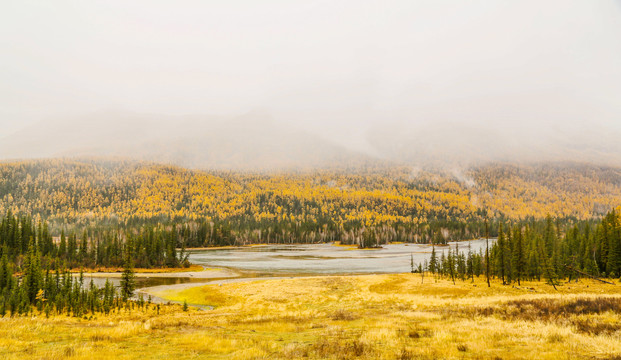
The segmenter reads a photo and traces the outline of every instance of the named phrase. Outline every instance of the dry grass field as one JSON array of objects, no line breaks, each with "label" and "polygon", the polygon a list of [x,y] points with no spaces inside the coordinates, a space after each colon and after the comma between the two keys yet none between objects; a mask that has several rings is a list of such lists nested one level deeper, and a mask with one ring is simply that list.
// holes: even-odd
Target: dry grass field
[{"label": "dry grass field", "polygon": [[214,310],[201,310],[191,307],[185,313],[180,305],[163,305],[158,313],[155,305],[88,319],[59,316],[47,319],[43,316],[0,319],[0,357],[4,359],[211,359],[292,359],[315,358],[344,359],[526,359],[621,358],[621,286],[582,280],[558,287],[558,291],[542,282],[528,282],[519,287],[504,286],[495,281],[489,289],[483,279],[454,283],[426,276],[422,285],[420,274],[399,274],[395,275],[329,276],[221,284],[164,291],[153,294],[177,301],[215,306]]}]

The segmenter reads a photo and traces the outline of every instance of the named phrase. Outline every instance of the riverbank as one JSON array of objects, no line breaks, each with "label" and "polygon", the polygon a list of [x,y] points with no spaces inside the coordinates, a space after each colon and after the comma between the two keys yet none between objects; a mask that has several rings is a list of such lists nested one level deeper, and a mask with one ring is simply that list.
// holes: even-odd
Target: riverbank
[{"label": "riverbank", "polygon": [[[204,266],[192,264],[188,267],[164,268],[133,268],[134,273],[138,274],[143,273],[153,274],[176,273],[182,273],[199,272],[205,270]],[[98,274],[96,273],[105,274],[122,273],[124,269],[121,267],[97,267],[95,268],[73,268],[69,271],[73,273],[78,273],[82,272],[86,274]]]},{"label": "riverbank", "polygon": [[151,305],[87,319],[59,316],[46,319],[44,313],[25,318],[0,318],[0,355],[4,359],[40,358],[61,359],[143,359],[147,358],[258,359],[461,359],[466,358],[499,359],[618,358],[621,354],[621,340],[618,326],[621,322],[621,287],[586,280],[558,286],[558,292],[543,282],[523,282],[521,287],[505,286],[495,280],[488,289],[484,278],[455,283],[418,274],[388,274],[352,276],[318,276],[299,278],[263,279],[241,282],[237,279],[182,289],[169,288],[166,296],[174,300],[213,306],[213,311],[190,308],[185,312],[180,305]]},{"label": "riverbank", "polygon": [[[264,243],[258,244],[234,245],[223,246],[201,247],[186,248],[186,251],[220,250],[239,249],[259,247],[277,246],[294,245],[312,245],[314,244],[302,243],[285,244],[277,243],[272,243],[270,244]],[[338,241],[333,242],[321,243],[315,243],[315,245],[328,244],[333,246],[356,250],[366,250],[381,249],[381,246],[377,247],[361,248],[355,244],[342,244]],[[407,246],[412,245],[432,246],[432,244],[425,244],[401,242],[392,242],[384,245],[403,245]],[[465,243],[473,241],[485,240],[483,239],[471,239],[469,240],[459,240],[458,243]],[[438,247],[448,247],[450,244],[434,244]]]},{"label": "riverbank", "polygon": [[262,244],[258,244],[236,245],[219,246],[207,247],[197,247],[187,248],[184,250],[189,251],[193,251],[212,250],[216,250],[237,249],[244,248],[263,247],[273,245],[283,245],[281,244],[268,244],[260,243]]},{"label": "riverbank", "polygon": [[[173,271],[151,272],[145,270],[154,270],[152,269],[142,269],[146,271],[135,271],[135,278],[145,277],[154,278],[156,277],[163,278],[189,278],[202,279],[221,278],[236,277],[240,276],[240,273],[234,270],[225,268],[205,268],[198,265],[193,266],[197,270]],[[95,272],[85,272],[89,277],[102,278],[120,278],[122,275],[122,269],[121,272],[116,271],[112,272],[101,271]]]}]

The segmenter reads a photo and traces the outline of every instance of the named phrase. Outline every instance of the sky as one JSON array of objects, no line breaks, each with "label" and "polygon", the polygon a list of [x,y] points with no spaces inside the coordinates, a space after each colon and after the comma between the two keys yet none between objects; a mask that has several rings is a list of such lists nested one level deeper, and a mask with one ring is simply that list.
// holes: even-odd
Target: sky
[{"label": "sky", "polygon": [[[481,131],[514,134],[517,139],[545,142],[556,132],[573,139],[589,132],[589,138],[621,130],[621,0],[522,0],[454,1],[450,0],[316,1],[267,0],[183,1],[134,0],[130,1],[50,1],[4,0],[0,6],[0,138],[35,123],[107,109],[118,109],[141,113],[178,115],[193,114],[237,115],[258,109],[269,112],[276,120],[303,128],[354,149],[373,153],[372,144],[387,147],[394,139],[389,133],[420,135],[436,123],[467,134]],[[370,135],[383,132],[385,136],[369,140]]]}]

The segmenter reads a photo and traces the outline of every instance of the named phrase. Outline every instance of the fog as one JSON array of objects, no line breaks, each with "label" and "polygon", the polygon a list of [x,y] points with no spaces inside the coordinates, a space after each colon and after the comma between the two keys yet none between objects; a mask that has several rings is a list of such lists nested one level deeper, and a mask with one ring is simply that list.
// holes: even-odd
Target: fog
[{"label": "fog", "polygon": [[275,167],[299,164],[317,166],[337,160],[348,162],[370,159],[411,163],[471,163],[491,160],[526,161],[572,160],[621,165],[621,10],[621,1],[437,1],[150,1],[9,1],[0,4],[0,158],[11,158],[86,155],[115,155],[167,161],[195,167]]}]

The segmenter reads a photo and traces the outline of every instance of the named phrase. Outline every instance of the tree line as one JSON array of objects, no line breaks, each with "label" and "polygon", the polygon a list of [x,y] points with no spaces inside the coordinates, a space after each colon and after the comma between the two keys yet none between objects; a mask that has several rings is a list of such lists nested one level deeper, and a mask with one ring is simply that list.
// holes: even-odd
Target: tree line
[{"label": "tree line", "polygon": [[108,314],[113,311],[117,312],[123,309],[131,309],[135,307],[144,307],[150,303],[150,298],[146,303],[142,295],[137,299],[133,299],[135,287],[131,250],[127,249],[121,283],[118,290],[108,279],[102,288],[96,287],[92,279],[88,285],[85,284],[84,273],[80,272],[79,277],[65,268],[50,268],[43,265],[40,251],[33,239],[28,245],[28,249],[21,265],[9,262],[9,253],[6,246],[1,247],[0,264],[0,316],[15,316],[32,314],[36,312],[43,313],[47,316],[65,314],[77,317],[83,317],[99,313]]},{"label": "tree line", "polygon": [[130,229],[118,227],[113,229],[109,227],[84,229],[79,235],[73,231],[66,234],[62,228],[59,236],[53,237],[46,220],[33,221],[29,215],[17,216],[9,210],[0,222],[0,248],[10,261],[20,270],[29,251],[30,246],[34,246],[42,264],[47,268],[75,268],[122,267],[125,263],[124,253],[131,253],[133,265],[144,268],[179,267],[189,265],[183,239],[179,237],[180,232],[176,226],[145,226]]},{"label": "tree line", "polygon": [[446,277],[464,280],[480,276],[487,276],[498,279],[504,284],[520,283],[525,280],[544,280],[553,285],[557,285],[559,280],[587,276],[609,278],[621,278],[621,218],[618,209],[609,212],[601,221],[583,221],[572,225],[557,221],[549,216],[544,220],[526,223],[506,224],[498,224],[497,237],[488,249],[473,252],[462,243],[438,256],[434,246],[431,259],[416,267],[412,266],[413,271],[426,271]]}]

